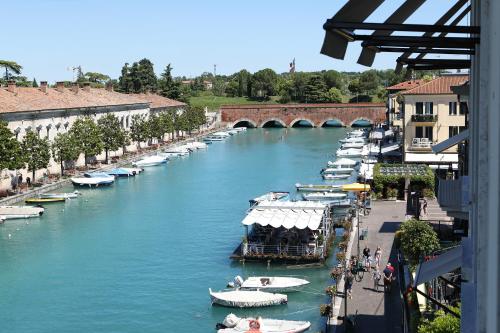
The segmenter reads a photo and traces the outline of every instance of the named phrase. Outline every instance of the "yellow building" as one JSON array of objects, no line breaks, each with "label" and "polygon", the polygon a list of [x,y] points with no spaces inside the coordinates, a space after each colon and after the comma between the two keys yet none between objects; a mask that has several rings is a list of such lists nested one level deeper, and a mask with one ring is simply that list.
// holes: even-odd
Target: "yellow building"
[{"label": "yellow building", "polygon": [[415,87],[401,92],[400,107],[403,113],[404,149],[404,162],[409,163],[422,163],[427,164],[436,169],[443,168],[447,169],[451,166],[456,170],[458,161],[457,146],[452,147],[438,154],[432,153],[432,146],[453,136],[465,129],[467,106],[465,102],[460,103],[456,94],[452,92],[451,87],[463,84],[468,80],[468,75],[447,75],[422,83]]},{"label": "yellow building", "polygon": [[421,84],[426,83],[422,80],[412,80],[408,81],[405,81],[392,86],[387,87],[386,89],[388,92],[388,117],[389,125],[398,129],[403,129],[403,116],[402,103],[402,98],[401,93],[403,92],[417,87]]}]

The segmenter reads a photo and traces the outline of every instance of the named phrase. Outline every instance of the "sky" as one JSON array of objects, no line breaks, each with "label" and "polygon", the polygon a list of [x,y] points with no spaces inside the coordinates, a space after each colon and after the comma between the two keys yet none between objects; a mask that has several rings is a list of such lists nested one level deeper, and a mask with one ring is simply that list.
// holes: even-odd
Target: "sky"
[{"label": "sky", "polygon": [[[362,71],[370,68],[356,64],[360,51],[360,45],[350,45],[345,60],[336,60],[320,54],[324,35],[323,24],[345,4],[347,0],[253,0],[249,1],[227,0],[184,0],[180,1],[142,0],[24,0],[20,1],[6,1],[2,5],[2,21],[4,29],[0,37],[0,59],[17,61],[23,68],[22,75],[51,82],[73,79],[72,67],[81,66],[84,72],[100,72],[118,79],[123,64],[149,58],[155,65],[155,73],[160,74],[167,64],[172,63],[174,76],[192,77],[205,72],[212,72],[217,64],[217,74],[231,74],[245,68],[251,72],[270,67],[279,73],[288,71],[290,62],[295,58],[297,71],[312,71],[317,70]],[[434,23],[451,5],[449,0],[429,0],[409,19],[408,23]],[[366,22],[383,22],[403,1],[399,0],[387,0]],[[394,68],[397,54],[382,54],[377,56],[373,68],[379,69]]]}]

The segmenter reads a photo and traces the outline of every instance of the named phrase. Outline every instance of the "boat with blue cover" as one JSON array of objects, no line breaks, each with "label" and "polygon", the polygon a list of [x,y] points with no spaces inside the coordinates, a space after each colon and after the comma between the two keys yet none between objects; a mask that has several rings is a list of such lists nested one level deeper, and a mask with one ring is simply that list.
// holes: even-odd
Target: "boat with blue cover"
[{"label": "boat with blue cover", "polygon": [[116,169],[112,169],[106,172],[106,174],[111,175],[117,177],[126,177],[135,176],[136,174],[126,169],[120,168],[114,168]]}]

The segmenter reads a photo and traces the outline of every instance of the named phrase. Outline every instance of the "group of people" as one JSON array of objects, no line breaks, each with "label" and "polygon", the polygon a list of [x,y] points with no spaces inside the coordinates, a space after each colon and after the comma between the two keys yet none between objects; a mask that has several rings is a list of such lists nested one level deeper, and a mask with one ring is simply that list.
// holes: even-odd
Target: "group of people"
[{"label": "group of people", "polygon": [[[18,174],[18,175],[13,176],[11,183],[13,192],[14,191],[20,191],[23,183],[23,178],[22,174]],[[31,179],[30,177],[26,177],[26,184],[29,188],[31,185]]]}]

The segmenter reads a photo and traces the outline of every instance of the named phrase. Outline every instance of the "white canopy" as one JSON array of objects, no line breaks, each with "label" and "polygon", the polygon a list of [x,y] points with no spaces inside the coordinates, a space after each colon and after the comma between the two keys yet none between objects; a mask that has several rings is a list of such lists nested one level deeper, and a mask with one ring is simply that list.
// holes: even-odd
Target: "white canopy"
[{"label": "white canopy", "polygon": [[441,154],[425,153],[406,153],[405,161],[408,162],[432,163],[458,163],[458,154],[456,153]]},{"label": "white canopy", "polygon": [[462,266],[462,246],[458,246],[445,252],[433,259],[422,263],[418,267],[416,275],[414,282],[414,287],[438,277],[439,276],[445,274],[454,270]]},{"label": "white canopy", "polygon": [[332,165],[339,165],[350,166],[354,166],[358,163],[357,162],[351,159],[345,158],[341,158],[332,163]]},{"label": "white canopy", "polygon": [[323,218],[324,212],[328,205],[326,203],[306,201],[286,201],[282,202],[278,201],[263,201],[253,208],[241,222],[247,226],[257,224],[264,226],[270,225],[274,228],[278,228],[282,226],[287,229],[293,228],[302,229],[308,228],[316,231],[319,227]]}]

